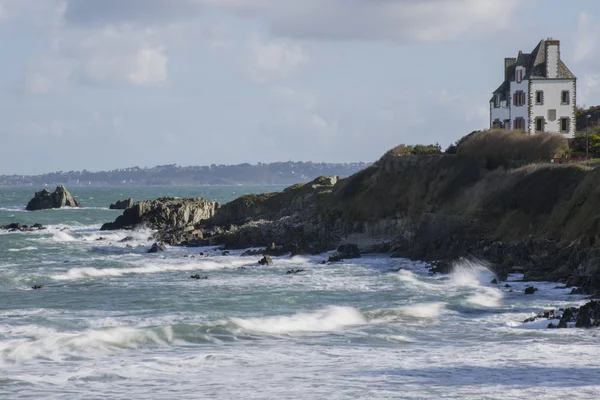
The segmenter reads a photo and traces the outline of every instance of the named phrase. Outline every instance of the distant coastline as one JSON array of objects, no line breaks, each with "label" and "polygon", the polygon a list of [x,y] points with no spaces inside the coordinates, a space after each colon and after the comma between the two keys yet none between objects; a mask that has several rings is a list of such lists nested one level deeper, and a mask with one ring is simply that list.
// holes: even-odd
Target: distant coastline
[{"label": "distant coastline", "polygon": [[158,166],[150,168],[135,167],[93,172],[85,170],[81,171],[57,172],[35,175],[0,175],[0,187],[22,187],[64,184],[70,186],[104,186],[108,187],[135,186],[260,186],[294,184],[300,182],[307,182],[320,175],[337,175],[341,177],[348,177],[372,164],[363,162],[341,163],[289,162],[249,164],[197,166],[182,167],[175,164]]}]

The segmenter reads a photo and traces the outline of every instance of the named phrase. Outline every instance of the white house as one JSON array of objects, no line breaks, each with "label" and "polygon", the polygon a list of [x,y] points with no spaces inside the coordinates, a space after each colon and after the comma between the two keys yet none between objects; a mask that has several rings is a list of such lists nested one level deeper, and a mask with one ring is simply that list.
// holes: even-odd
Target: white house
[{"label": "white house", "polygon": [[560,41],[549,39],[540,41],[531,53],[525,53],[519,51],[517,58],[504,58],[504,82],[493,92],[493,96],[490,101],[490,127],[523,130],[531,134],[542,132],[560,133],[571,139],[575,135],[576,78],[566,66],[560,56]]}]

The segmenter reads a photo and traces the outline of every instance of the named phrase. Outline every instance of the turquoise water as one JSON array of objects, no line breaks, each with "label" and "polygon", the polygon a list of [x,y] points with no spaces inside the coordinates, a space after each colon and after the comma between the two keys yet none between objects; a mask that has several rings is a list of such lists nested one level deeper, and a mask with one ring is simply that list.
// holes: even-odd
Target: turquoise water
[{"label": "turquoise water", "polygon": [[[504,398],[597,398],[600,394],[598,383],[598,330],[546,330],[547,320],[525,325],[521,321],[542,309],[584,303],[583,299],[551,283],[534,283],[540,290],[531,297],[521,293],[527,282],[511,282],[511,289],[490,284],[493,275],[480,264],[459,264],[453,274],[430,276],[425,264],[375,255],[332,265],[319,265],[326,255],[275,259],[273,267],[258,267],[256,257],[241,257],[238,251],[224,257],[216,248],[170,248],[162,254],[148,254],[150,230],[135,231],[133,242],[118,242],[133,232],[99,232],[101,223],[113,220],[120,212],[106,209],[111,202],[124,198],[148,199],[166,195],[182,197],[199,196],[225,202],[243,193],[278,190],[282,187],[116,188],[71,188],[85,208],[29,212],[22,211],[34,191],[30,188],[0,188],[0,226],[13,222],[46,224],[49,230],[32,233],[0,233],[0,399],[131,399],[289,399]],[[303,268],[307,271],[298,275],[285,275],[292,268]],[[191,274],[207,275],[207,280],[189,280]],[[40,291],[29,288],[37,284],[45,286]]]}]

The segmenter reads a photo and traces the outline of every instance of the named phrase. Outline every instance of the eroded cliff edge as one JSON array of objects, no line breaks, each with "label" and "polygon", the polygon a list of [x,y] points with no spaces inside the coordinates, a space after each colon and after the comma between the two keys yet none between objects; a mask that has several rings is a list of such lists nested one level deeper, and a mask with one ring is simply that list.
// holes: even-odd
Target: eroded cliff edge
[{"label": "eroded cliff edge", "polygon": [[[127,210],[128,226],[111,225],[103,228],[133,227],[143,222],[158,229],[157,238],[174,245],[219,245],[228,248],[269,247],[273,244],[280,252],[315,253],[336,248],[341,243],[356,243],[365,251],[378,251],[415,259],[437,261],[440,271],[456,258],[472,256],[488,260],[500,276],[516,271],[525,273],[526,279],[563,281],[594,294],[600,287],[600,168],[595,164],[558,165],[544,162],[519,166],[518,162],[501,165],[491,162],[490,158],[458,155],[403,156],[390,152],[371,166],[346,179],[339,180],[335,177],[321,177],[310,183],[295,185],[279,193],[243,196],[222,206],[212,202],[195,199],[170,200],[169,206],[161,199]],[[196,217],[173,219],[172,215],[192,215]]]}]

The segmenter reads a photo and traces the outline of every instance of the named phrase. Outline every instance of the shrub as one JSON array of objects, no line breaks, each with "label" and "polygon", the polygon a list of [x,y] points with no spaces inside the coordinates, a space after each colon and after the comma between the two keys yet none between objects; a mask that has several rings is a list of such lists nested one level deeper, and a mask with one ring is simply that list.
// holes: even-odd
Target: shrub
[{"label": "shrub", "polygon": [[[597,129],[592,130],[588,135],[589,145],[589,153],[590,157],[600,157],[600,131]],[[573,153],[578,155],[585,156],[586,150],[586,141],[585,132],[577,136],[571,141],[571,149]]]},{"label": "shrub", "polygon": [[413,146],[409,145],[401,144],[391,149],[385,153],[385,156],[400,156],[423,155],[431,155],[442,154],[441,146],[437,143],[433,145],[424,145],[418,144]]},{"label": "shrub", "polygon": [[567,140],[558,134],[542,133],[531,135],[526,135],[523,131],[489,130],[487,131],[475,132],[460,140],[457,146],[457,154],[460,156],[479,157],[486,158],[490,166],[506,165],[512,161],[534,162],[541,161],[548,161],[565,153],[568,149]]}]

